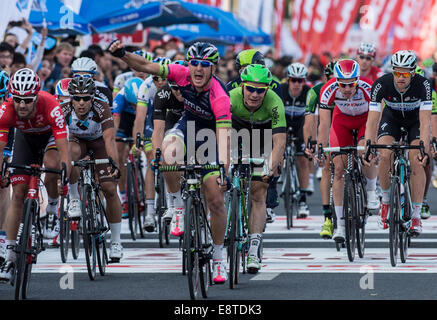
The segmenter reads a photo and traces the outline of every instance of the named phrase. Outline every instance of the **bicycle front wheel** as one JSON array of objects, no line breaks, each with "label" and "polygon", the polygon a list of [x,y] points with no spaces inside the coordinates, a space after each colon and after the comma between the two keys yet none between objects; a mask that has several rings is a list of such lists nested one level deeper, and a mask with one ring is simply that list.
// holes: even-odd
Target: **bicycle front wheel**
[{"label": "bicycle front wheel", "polygon": [[66,263],[68,257],[68,253],[70,238],[70,222],[66,213],[64,209],[65,209],[65,205],[67,201],[67,197],[63,196],[61,196],[61,200],[59,205],[60,227],[60,231],[59,236],[60,240],[60,244],[61,262]]},{"label": "bicycle front wheel", "polygon": [[293,225],[293,211],[292,207],[291,190],[291,170],[290,161],[287,156],[286,161],[286,163],[284,175],[283,186],[284,206],[287,222],[287,229],[290,229]]},{"label": "bicycle front wheel", "polygon": [[96,276],[97,258],[97,253],[96,242],[94,237],[95,233],[95,228],[94,213],[95,211],[94,204],[91,198],[91,193],[92,191],[90,185],[85,185],[81,187],[82,211],[82,215],[83,245],[84,247],[88,273],[90,280],[94,280]]},{"label": "bicycle front wheel", "polygon": [[365,206],[365,199],[364,192],[365,194],[365,189],[361,181],[357,183],[356,198],[356,206],[357,210],[356,219],[356,229],[357,249],[359,257],[362,258],[364,257],[365,245],[365,229],[367,218],[367,212]]},{"label": "bicycle front wheel", "polygon": [[238,217],[239,203],[238,190],[234,189],[232,192],[230,201],[231,209],[230,207],[231,213],[230,211],[231,216],[229,230],[228,238],[229,242],[228,246],[229,264],[229,283],[230,289],[234,289],[234,284],[238,282],[237,278],[239,269],[239,264],[237,260],[238,250],[238,228],[237,223]]},{"label": "bicycle front wheel", "polygon": [[106,219],[106,215],[105,210],[100,200],[98,200],[97,203],[98,204],[97,219],[98,234],[95,238],[97,251],[97,257],[99,272],[102,277],[106,274],[106,267],[108,263],[108,257],[106,244],[105,233],[107,229]]},{"label": "bicycle front wheel", "polygon": [[400,201],[400,193],[398,180],[393,179],[392,183],[392,187],[390,196],[389,217],[389,238],[390,260],[391,264],[394,268],[397,263],[397,258],[399,245],[400,241],[399,236],[400,212],[401,208]]},{"label": "bicycle front wheel", "polygon": [[190,298],[193,300],[197,299],[200,286],[200,280],[199,249],[199,244],[198,221],[196,215],[196,209],[193,202],[193,198],[189,196],[186,202],[185,220],[184,241],[184,245],[186,254],[187,276],[189,290],[190,294]]},{"label": "bicycle front wheel", "polygon": [[15,300],[26,299],[28,283],[30,276],[32,261],[32,241],[31,234],[33,214],[36,209],[36,204],[34,200],[26,200],[24,206],[23,214],[21,224],[22,230],[16,249],[17,256],[16,265],[16,271],[14,283],[15,287]]},{"label": "bicycle front wheel", "polygon": [[355,208],[356,201],[356,197],[353,182],[350,175],[346,175],[345,180],[344,192],[343,209],[343,216],[345,224],[345,239],[348,257],[349,261],[353,262],[355,257],[356,237],[356,206]]}]

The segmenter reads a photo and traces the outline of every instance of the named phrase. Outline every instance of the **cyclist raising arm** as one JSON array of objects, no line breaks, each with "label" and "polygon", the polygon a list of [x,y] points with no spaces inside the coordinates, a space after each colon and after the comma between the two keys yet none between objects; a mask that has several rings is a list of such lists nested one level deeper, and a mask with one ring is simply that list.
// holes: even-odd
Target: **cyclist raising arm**
[{"label": "cyclist raising arm", "polygon": [[[187,125],[189,120],[195,124],[195,132],[205,129],[215,132],[216,142],[215,159],[217,163],[221,162],[225,164],[226,172],[229,166],[229,133],[231,125],[230,106],[230,101],[223,84],[213,75],[217,67],[219,55],[216,47],[207,43],[197,42],[190,47],[187,53],[188,67],[177,65],[163,65],[149,62],[126,52],[119,40],[115,40],[109,47],[109,52],[125,61],[133,69],[166,78],[177,83],[181,90],[185,105],[184,114],[173,129],[173,135],[169,144],[172,150],[179,150],[172,162],[180,161],[184,157],[190,160],[195,154],[191,154],[192,148],[187,149],[191,152],[186,156],[184,152],[188,139],[190,144],[193,137],[187,137]],[[222,255],[226,223],[226,211],[224,205],[224,196],[215,179],[208,178],[218,176],[218,172],[209,172],[205,171],[203,177],[203,185],[206,203],[211,212],[211,228],[214,247],[213,256],[213,279],[215,283],[223,283],[227,280],[226,267]],[[179,181],[176,174],[169,185],[169,192],[176,193],[180,188]],[[175,215],[179,223],[179,235],[182,235],[183,221],[183,214]],[[163,154],[166,161],[166,151],[164,138]],[[194,150],[200,146],[196,142]],[[214,157],[214,154],[210,154],[209,158]]]}]

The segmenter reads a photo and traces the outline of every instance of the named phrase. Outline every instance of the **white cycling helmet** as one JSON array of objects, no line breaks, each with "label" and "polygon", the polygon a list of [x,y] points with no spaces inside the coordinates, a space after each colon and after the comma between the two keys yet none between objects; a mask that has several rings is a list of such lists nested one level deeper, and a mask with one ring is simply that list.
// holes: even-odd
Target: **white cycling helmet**
[{"label": "white cycling helmet", "polygon": [[293,63],[287,67],[287,77],[290,78],[306,78],[307,74],[307,68],[304,64],[296,62],[297,63]]},{"label": "white cycling helmet", "polygon": [[358,47],[357,54],[358,54],[375,57],[376,53],[376,48],[374,44],[370,43],[361,43],[359,49]]},{"label": "white cycling helmet", "polygon": [[414,51],[406,50],[400,50],[392,55],[391,60],[392,69],[396,67],[400,68],[415,69],[417,65],[417,57]]},{"label": "white cycling helmet", "polygon": [[73,74],[74,73],[81,72],[85,72],[93,74],[97,74],[97,66],[96,62],[93,59],[86,57],[75,59],[71,66]]},{"label": "white cycling helmet", "polygon": [[23,68],[15,72],[9,82],[9,92],[11,95],[24,96],[33,96],[37,95],[40,90],[41,83],[38,75],[31,69],[27,68]]}]

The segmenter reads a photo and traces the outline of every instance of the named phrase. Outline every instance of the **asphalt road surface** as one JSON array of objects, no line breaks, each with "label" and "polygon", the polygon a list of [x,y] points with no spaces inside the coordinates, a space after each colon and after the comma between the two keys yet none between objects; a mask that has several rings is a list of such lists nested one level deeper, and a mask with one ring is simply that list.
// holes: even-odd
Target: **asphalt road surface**
[{"label": "asphalt road surface", "polygon": [[[412,240],[407,262],[403,264],[399,262],[397,267],[391,267],[388,246],[388,231],[379,230],[374,216],[370,217],[366,229],[366,249],[364,259],[359,259],[358,254],[353,264],[348,261],[346,249],[337,252],[333,241],[320,239],[319,233],[323,220],[321,213],[320,197],[317,191],[308,199],[311,213],[307,219],[295,220],[295,227],[287,231],[282,202],[276,210],[277,217],[275,222],[267,225],[264,237],[264,253],[262,270],[256,275],[242,274],[240,282],[232,291],[227,284],[212,286],[208,292],[208,301],[287,300],[384,300],[392,299],[424,300],[437,298],[437,288],[435,281],[437,269],[437,190],[431,186],[428,198],[433,216],[423,222],[423,234],[418,238]],[[176,238],[172,238],[170,246],[160,249],[156,233],[147,234],[146,238],[132,241],[128,231],[127,221],[123,221],[122,238],[124,249],[124,256],[120,263],[108,265],[106,276],[97,275],[96,281],[90,281],[87,274],[84,253],[82,248],[78,260],[73,260],[70,252],[66,265],[61,263],[59,249],[49,248],[38,256],[38,263],[34,266],[28,295],[30,300],[169,300],[175,303],[181,300],[185,301],[189,299],[187,279],[181,272],[181,252]],[[0,284],[0,300],[14,299],[14,289],[8,284]],[[168,312],[178,312],[173,305]],[[314,185],[318,189],[318,182]]]}]

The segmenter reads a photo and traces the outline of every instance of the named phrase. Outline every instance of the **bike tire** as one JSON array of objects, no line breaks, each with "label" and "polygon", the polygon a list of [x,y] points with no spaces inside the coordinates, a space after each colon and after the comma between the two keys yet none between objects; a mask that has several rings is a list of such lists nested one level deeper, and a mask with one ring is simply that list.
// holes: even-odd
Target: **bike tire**
[{"label": "bike tire", "polygon": [[184,245],[186,253],[186,258],[187,276],[190,298],[193,300],[197,299],[200,288],[200,276],[199,255],[198,246],[199,248],[198,226],[196,216],[196,209],[193,203],[193,199],[190,195],[186,202],[185,222],[184,239]]},{"label": "bike tire", "polygon": [[80,248],[80,233],[79,229],[80,227],[81,221],[78,221],[77,223],[76,230],[71,230],[71,223],[70,226],[70,230],[71,236],[70,234],[71,242],[71,247],[73,259],[76,260],[78,259]]},{"label": "bike tire", "polygon": [[359,257],[362,258],[364,257],[365,249],[365,229],[367,218],[367,213],[365,205],[365,198],[364,193],[366,192],[364,186],[360,180],[357,185],[356,193],[356,204],[357,202],[356,208],[358,209],[356,213],[356,240],[357,244],[356,245]]},{"label": "bike tire", "polygon": [[95,280],[96,275],[97,261],[97,251],[95,239],[94,235],[95,229],[93,213],[94,209],[93,207],[94,205],[92,200],[91,202],[91,193],[92,191],[90,185],[86,185],[81,187],[81,195],[82,203],[81,207],[82,213],[82,227],[83,233],[82,235],[88,274],[90,280]]},{"label": "bike tire", "polygon": [[228,239],[228,244],[229,266],[229,283],[230,289],[234,289],[236,271],[239,267],[237,260],[237,253],[238,255],[237,248],[238,244],[237,243],[238,239],[237,228],[237,220],[238,214],[237,210],[239,210],[238,201],[239,203],[238,190],[234,189],[231,194],[230,203],[230,208],[231,212]]},{"label": "bike tire", "polygon": [[25,275],[29,270],[25,265],[32,264],[31,245],[32,240],[31,238],[32,218],[34,214],[35,206],[36,205],[34,200],[27,199],[24,204],[23,214],[21,222],[22,224],[22,230],[18,245],[16,249],[17,255],[15,277],[14,281],[15,291],[15,300],[25,299],[27,295],[26,290],[28,281],[30,277]]},{"label": "bike tire", "polygon": [[[408,228],[406,227],[403,224],[398,227],[400,227],[399,231],[400,253],[400,258],[402,263],[406,263],[406,262],[408,255],[408,249],[410,241],[410,237]],[[405,191],[404,198],[404,202],[403,207],[404,211],[403,216],[403,220],[406,221],[410,220],[412,212],[410,211],[411,207],[410,208],[409,198],[406,193]],[[404,190],[409,190],[409,188],[404,188]]]},{"label": "bike tire", "polygon": [[136,185],[135,176],[135,172],[132,163],[127,163],[127,187],[126,185],[128,204],[128,215],[129,227],[130,233],[132,240],[136,240],[136,222],[138,214],[138,203]]},{"label": "bike tire", "polygon": [[199,257],[199,273],[201,293],[203,298],[207,298],[207,295],[209,287],[212,283],[211,261],[212,257],[212,239],[205,210],[202,202],[199,207],[196,208],[198,221],[199,250],[201,253]]},{"label": "bike tire", "polygon": [[60,227],[59,238],[61,258],[62,263],[66,263],[68,258],[68,253],[70,238],[70,221],[64,209],[66,200],[68,199],[64,196],[61,196],[61,198],[59,206]]},{"label": "bike tire", "polygon": [[355,209],[356,202],[355,191],[354,187],[353,182],[350,175],[346,175],[345,180],[344,190],[343,211],[343,215],[345,226],[345,239],[348,258],[350,262],[353,262],[355,257],[356,241],[356,207]]},{"label": "bike tire", "polygon": [[284,188],[284,208],[286,216],[287,224],[287,229],[291,228],[293,224],[293,215],[292,204],[291,183],[291,170],[290,161],[287,157],[284,175],[284,180],[283,184]]},{"label": "bike tire", "polygon": [[99,199],[97,202],[98,204],[98,224],[97,224],[100,234],[97,236],[95,238],[97,250],[97,259],[99,272],[102,277],[106,274],[106,267],[108,263],[108,258],[106,242],[105,236],[104,232],[107,230],[106,219],[106,213],[104,208]]},{"label": "bike tire", "polygon": [[[136,168],[137,182],[138,183],[137,188],[138,202],[137,219],[138,233],[141,238],[145,238],[145,232],[142,227],[144,224],[147,207],[146,208],[145,187],[144,177],[142,171],[142,167],[137,160],[135,163],[136,164]],[[142,210],[139,209],[141,208]]]},{"label": "bike tire", "polygon": [[392,266],[395,267],[397,263],[397,259],[399,244],[399,233],[400,211],[400,195],[399,184],[397,179],[393,179],[391,191],[390,195],[389,218],[389,241],[390,261]]}]

